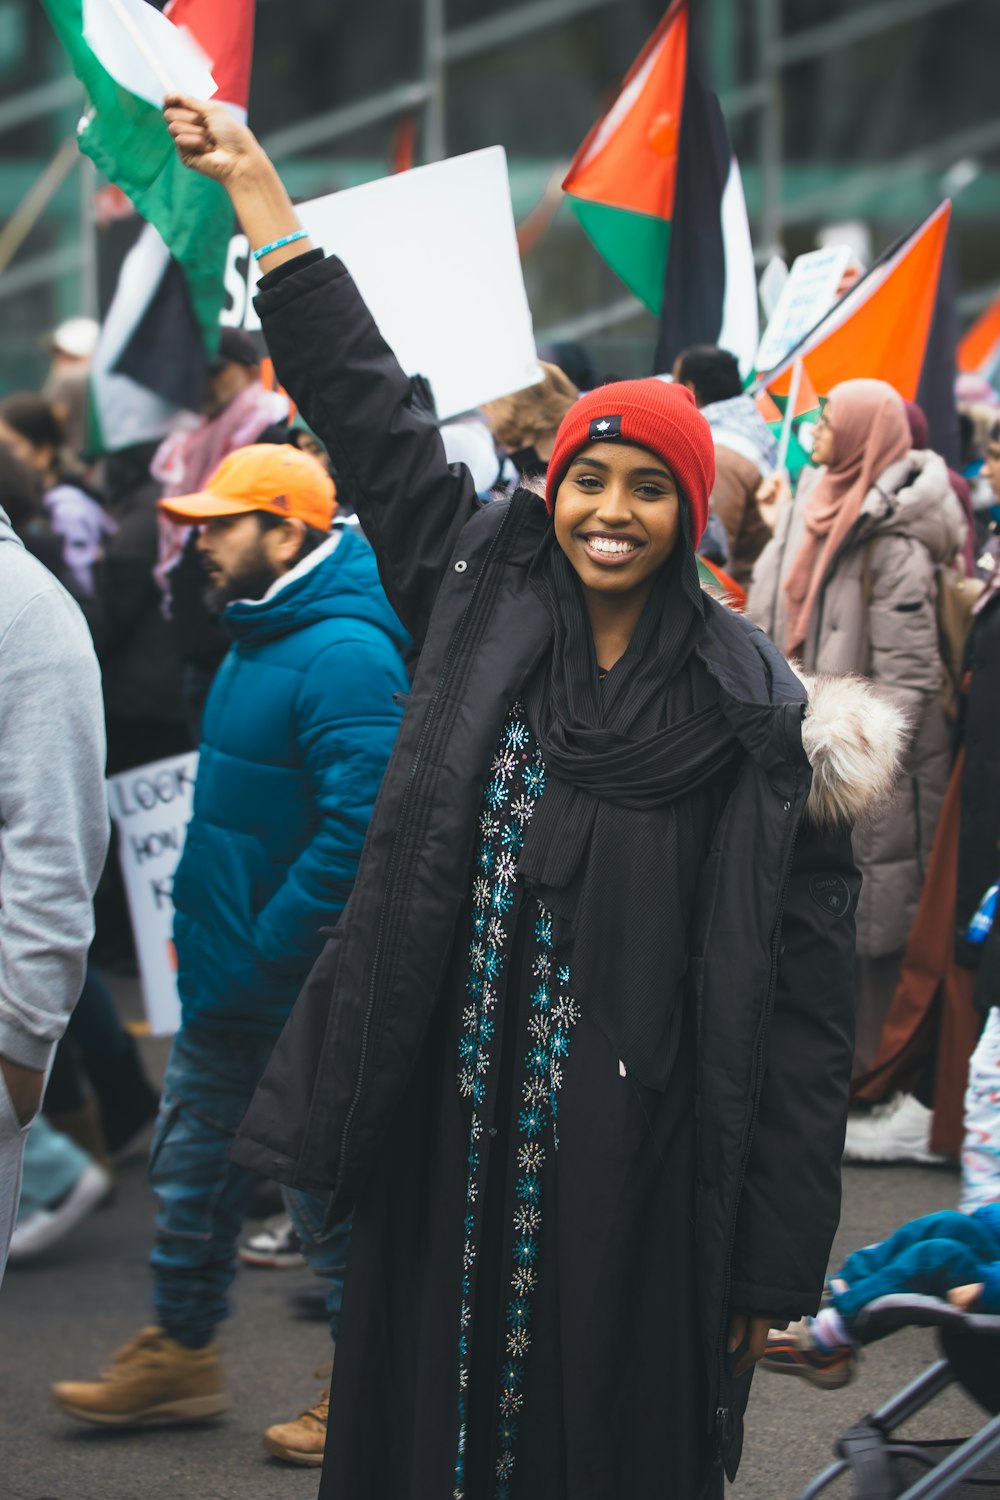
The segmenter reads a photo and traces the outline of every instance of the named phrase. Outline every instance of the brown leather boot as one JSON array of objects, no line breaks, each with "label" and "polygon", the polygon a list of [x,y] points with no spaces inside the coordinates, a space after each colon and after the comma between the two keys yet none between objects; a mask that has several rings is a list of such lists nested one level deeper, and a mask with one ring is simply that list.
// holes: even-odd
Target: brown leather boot
[{"label": "brown leather boot", "polygon": [[303,1413],[293,1422],[271,1426],[263,1436],[263,1444],[269,1453],[286,1462],[303,1466],[320,1466],[323,1461],[329,1412],[329,1389],[323,1391],[313,1408]]},{"label": "brown leather boot", "polygon": [[55,1404],[63,1411],[83,1421],[112,1426],[135,1426],[150,1423],[187,1423],[208,1420],[224,1412],[230,1405],[223,1391],[217,1345],[191,1350],[173,1341],[161,1328],[146,1327],[113,1356],[110,1368],[95,1382],[57,1382],[50,1391]]}]

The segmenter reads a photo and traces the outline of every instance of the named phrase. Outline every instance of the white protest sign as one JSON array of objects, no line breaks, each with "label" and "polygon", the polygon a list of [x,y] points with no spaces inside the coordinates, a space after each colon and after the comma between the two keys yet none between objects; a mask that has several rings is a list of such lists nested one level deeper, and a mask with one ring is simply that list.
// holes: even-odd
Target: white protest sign
[{"label": "white protest sign", "polygon": [[783,359],[832,307],[845,274],[855,257],[850,246],[829,246],[800,256],[795,261],[781,291],[757,352],[756,369],[762,373],[772,370]]},{"label": "white protest sign", "polygon": [[769,260],[760,278],[758,291],[762,309],[768,321],[772,318],[780,296],[790,274],[788,266],[782,257],[776,254]]},{"label": "white protest sign", "polygon": [[[345,262],[384,336],[407,374],[422,374],[431,382],[439,417],[443,420],[540,381],[530,310],[523,282],[504,149],[496,146],[395,175],[298,205],[296,212],[315,243]],[[244,302],[243,325],[249,329],[260,328],[251,300],[261,269],[252,260],[246,297],[234,283],[239,274],[231,260],[227,281],[232,306],[223,321],[239,323],[239,302]]]},{"label": "white protest sign", "polygon": [[158,108],[162,108],[166,94],[176,92],[202,99],[211,97],[217,90],[210,63],[197,42],[186,28],[176,26],[162,13],[144,0],[83,0],[83,35],[99,62],[119,85]]},{"label": "white protest sign", "polygon": [[176,956],[173,943],[172,881],[181,855],[191,811],[199,755],[193,752],[152,763],[111,777],[108,781],[110,811],[118,833],[119,855],[135,939],[147,1018],[154,1035],[171,1035],[180,1025],[180,1008],[176,982]]}]

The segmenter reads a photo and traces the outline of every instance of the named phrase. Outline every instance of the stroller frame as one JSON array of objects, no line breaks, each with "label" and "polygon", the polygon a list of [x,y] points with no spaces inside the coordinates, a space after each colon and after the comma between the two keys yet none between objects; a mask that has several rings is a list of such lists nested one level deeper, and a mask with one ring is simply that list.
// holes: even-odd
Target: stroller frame
[{"label": "stroller frame", "polygon": [[[836,1480],[849,1473],[854,1481],[854,1500],[946,1500],[962,1482],[985,1486],[993,1496],[1000,1495],[1000,1469],[990,1474],[977,1473],[986,1462],[1000,1458],[1000,1402],[969,1388],[961,1370],[967,1353],[983,1339],[1000,1347],[1000,1317],[966,1314],[935,1298],[896,1294],[870,1303],[855,1325],[859,1342],[867,1344],[907,1326],[937,1327],[945,1355],[882,1406],[849,1429],[836,1443],[838,1458],[802,1491],[798,1500],[814,1500]],[[919,1413],[951,1385],[958,1384],[985,1405],[987,1400],[996,1414],[972,1436],[957,1440],[910,1440],[893,1437],[894,1431]],[[928,1472],[902,1490],[892,1459],[906,1457],[926,1466]],[[938,1462],[933,1452],[945,1446],[952,1450]]]}]

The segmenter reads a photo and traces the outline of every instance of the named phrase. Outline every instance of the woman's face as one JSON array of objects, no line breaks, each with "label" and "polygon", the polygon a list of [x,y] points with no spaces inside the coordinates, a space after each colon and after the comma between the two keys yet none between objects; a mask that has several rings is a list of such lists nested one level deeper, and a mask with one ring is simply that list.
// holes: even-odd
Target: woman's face
[{"label": "woman's face", "polygon": [[832,423],[833,417],[833,411],[832,402],[828,401],[815,427],[811,455],[811,462],[817,466],[828,465],[832,462],[834,444]]},{"label": "woman's face", "polygon": [[661,458],[646,449],[629,444],[600,441],[589,446],[576,455],[558,489],[553,513],[557,541],[586,589],[605,594],[629,595],[650,582],[674,551],[680,531],[680,497],[673,476]]}]

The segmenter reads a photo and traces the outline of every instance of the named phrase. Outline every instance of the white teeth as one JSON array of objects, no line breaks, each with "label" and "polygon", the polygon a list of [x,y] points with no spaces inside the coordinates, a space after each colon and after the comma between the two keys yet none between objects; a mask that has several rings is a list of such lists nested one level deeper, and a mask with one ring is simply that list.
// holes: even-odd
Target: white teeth
[{"label": "white teeth", "polygon": [[590,536],[586,540],[591,549],[612,556],[624,555],[636,550],[636,546],[632,541],[618,540],[604,537]]}]

